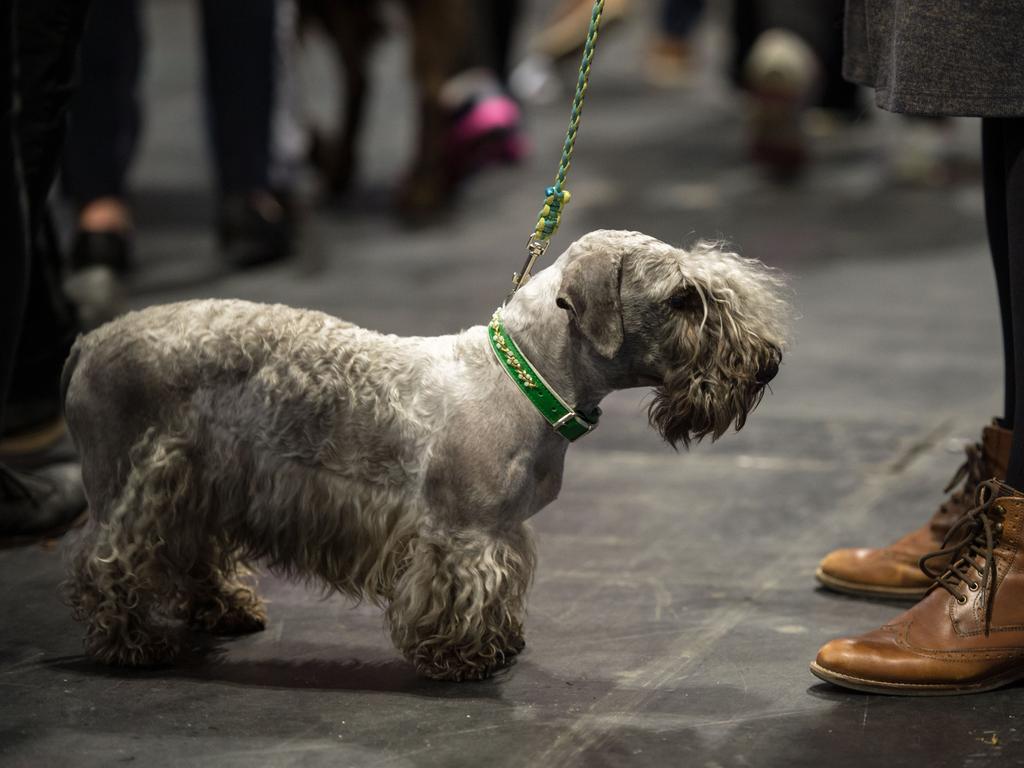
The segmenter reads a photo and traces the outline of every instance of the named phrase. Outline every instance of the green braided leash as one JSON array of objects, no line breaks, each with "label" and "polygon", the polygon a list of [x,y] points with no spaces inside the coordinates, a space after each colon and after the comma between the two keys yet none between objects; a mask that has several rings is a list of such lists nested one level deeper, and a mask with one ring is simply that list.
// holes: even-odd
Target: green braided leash
[{"label": "green braided leash", "polygon": [[575,94],[572,104],[570,118],[555,182],[545,190],[545,199],[534,231],[529,238],[527,246],[528,255],[522,271],[514,274],[512,291],[509,298],[527,281],[535,263],[546,251],[552,236],[559,226],[563,207],[569,202],[571,195],[564,185],[570,166],[580,122],[604,5],[604,0],[595,0],[580,65]]}]

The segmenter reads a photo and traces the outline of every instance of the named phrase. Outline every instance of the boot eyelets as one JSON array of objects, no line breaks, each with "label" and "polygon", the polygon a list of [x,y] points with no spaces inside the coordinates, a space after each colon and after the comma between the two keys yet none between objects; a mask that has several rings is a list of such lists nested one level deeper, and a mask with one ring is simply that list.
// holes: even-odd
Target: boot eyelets
[{"label": "boot eyelets", "polygon": [[962,605],[964,605],[968,602],[968,598],[966,596],[962,595],[958,595],[957,598],[957,602]]},{"label": "boot eyelets", "polygon": [[971,582],[968,586],[968,588],[973,592],[977,592],[980,587],[980,585],[976,582]]}]

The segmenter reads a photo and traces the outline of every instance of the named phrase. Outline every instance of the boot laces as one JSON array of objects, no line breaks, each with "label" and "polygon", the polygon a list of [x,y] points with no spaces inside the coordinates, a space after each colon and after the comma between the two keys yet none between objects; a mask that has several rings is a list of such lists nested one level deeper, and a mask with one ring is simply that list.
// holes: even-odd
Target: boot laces
[{"label": "boot laces", "polygon": [[[933,588],[942,587],[963,605],[969,598],[961,592],[962,585],[967,585],[972,592],[984,587],[986,591],[985,604],[985,634],[989,632],[992,608],[997,587],[997,572],[994,552],[1003,528],[1004,511],[997,502],[1001,491],[1005,492],[1008,487],[996,480],[990,480],[978,483],[975,506],[958,519],[947,532],[940,549],[924,555],[919,562],[922,571],[934,581]],[[928,561],[939,558],[945,566],[942,570],[931,567]],[[971,575],[972,569],[977,575],[977,580]]]},{"label": "boot laces", "polygon": [[[974,498],[978,487],[990,473],[987,470],[987,464],[981,444],[976,443],[965,445],[966,459],[958,468],[944,489],[943,493],[950,493],[954,488],[963,483],[962,488],[953,495],[950,501],[957,505],[962,504],[964,500]],[[943,512],[948,509],[949,501],[943,507]]]}]

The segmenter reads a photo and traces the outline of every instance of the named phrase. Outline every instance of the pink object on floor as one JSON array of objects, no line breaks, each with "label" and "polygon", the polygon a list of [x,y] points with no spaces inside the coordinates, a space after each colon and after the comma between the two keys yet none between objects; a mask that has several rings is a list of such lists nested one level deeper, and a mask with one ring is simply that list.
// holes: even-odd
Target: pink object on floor
[{"label": "pink object on floor", "polygon": [[461,176],[496,162],[514,163],[522,159],[527,151],[527,143],[520,131],[521,112],[515,101],[503,94],[495,94],[483,98],[472,106],[467,112],[456,120],[449,133],[448,148],[450,161]]}]

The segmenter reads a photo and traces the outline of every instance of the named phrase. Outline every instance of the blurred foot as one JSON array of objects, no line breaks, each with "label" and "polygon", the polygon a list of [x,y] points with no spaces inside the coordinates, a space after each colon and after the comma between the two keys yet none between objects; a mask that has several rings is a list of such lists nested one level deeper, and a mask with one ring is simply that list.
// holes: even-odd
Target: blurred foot
[{"label": "blurred foot", "polygon": [[79,230],[87,232],[115,232],[127,235],[133,228],[131,212],[126,203],[118,197],[109,196],[95,199],[82,207],[78,214],[77,225]]},{"label": "blurred foot", "polygon": [[[585,44],[593,7],[593,0],[563,0],[553,12],[546,26],[538,34],[531,46],[535,52],[554,59],[566,58],[581,52]],[[614,23],[622,20],[629,14],[632,4],[631,0],[606,0],[601,21],[601,30],[605,31]]]},{"label": "blurred foot", "polygon": [[693,81],[695,74],[695,58],[693,45],[687,39],[667,36],[656,41],[649,51],[646,64],[647,80],[656,86],[669,88],[689,86]]},{"label": "blurred foot", "polygon": [[218,236],[220,247],[226,261],[233,267],[244,268],[256,266],[279,260],[288,256],[291,249],[293,233],[293,215],[285,195],[265,190],[255,190],[245,194],[226,195],[221,204],[218,220]]},{"label": "blurred foot", "polygon": [[779,180],[790,180],[799,175],[807,163],[806,138],[802,122],[803,117],[819,78],[820,66],[813,51],[800,37],[786,30],[772,29],[761,34],[753,46],[745,64],[745,78],[752,95],[751,131],[751,153],[754,160]]},{"label": "blurred foot", "polygon": [[16,545],[61,535],[72,526],[86,508],[86,500],[81,481],[80,466],[76,463],[61,463],[50,465],[30,473],[17,471],[0,463],[0,542],[4,545]]},{"label": "blurred foot", "polygon": [[115,269],[105,263],[73,269],[64,281],[64,293],[75,307],[82,330],[89,331],[113,319],[127,311],[126,294],[121,278]]},{"label": "blurred foot", "polygon": [[65,293],[77,309],[80,322],[84,330],[90,330],[114,318],[126,310],[125,293],[121,278],[130,271],[132,264],[132,223],[129,209],[121,199],[108,197],[89,202],[79,213],[77,224],[78,229],[71,248],[70,272],[64,283]]}]

